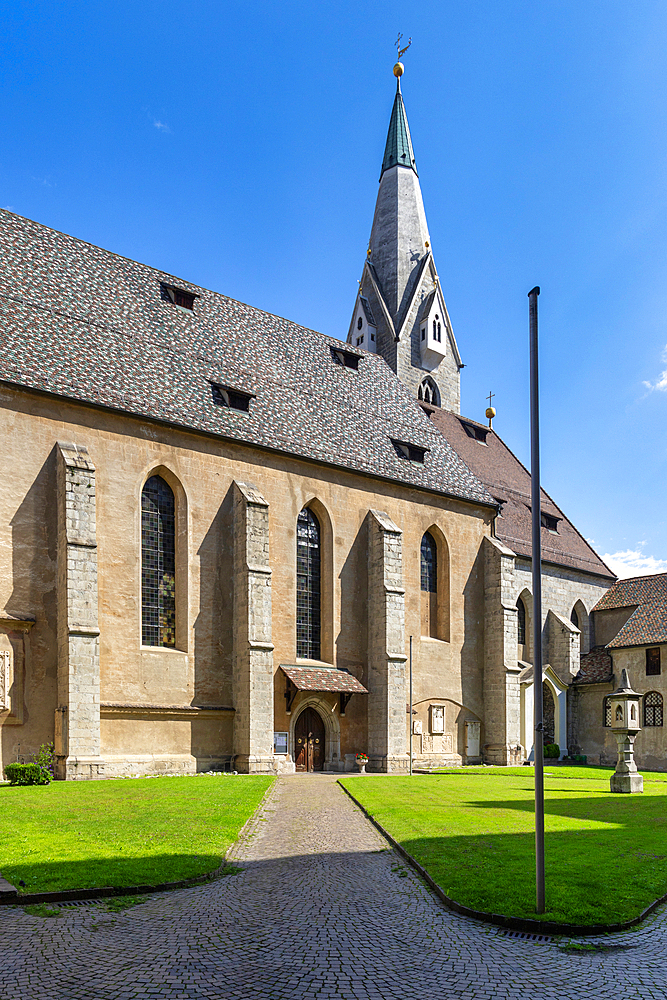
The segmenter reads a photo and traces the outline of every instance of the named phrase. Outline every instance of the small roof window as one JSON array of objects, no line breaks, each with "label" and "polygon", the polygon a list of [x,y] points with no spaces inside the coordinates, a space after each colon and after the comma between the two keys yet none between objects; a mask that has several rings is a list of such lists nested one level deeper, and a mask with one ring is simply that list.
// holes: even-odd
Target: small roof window
[{"label": "small roof window", "polygon": [[249,412],[250,403],[255,397],[253,394],[237,389],[211,382],[212,397],[214,404],[243,412]]},{"label": "small roof window", "polygon": [[558,518],[543,511],[541,513],[541,526],[553,533],[558,533],[558,524],[559,518]]},{"label": "small roof window", "polygon": [[476,440],[481,443],[486,444],[486,441],[488,433],[488,428],[479,427],[477,425],[461,421],[461,423],[468,436]]},{"label": "small roof window", "polygon": [[334,362],[340,365],[354,370],[358,370],[360,356],[352,352],[342,349],[336,348],[332,346],[331,351],[332,358]]},{"label": "small roof window", "polygon": [[392,442],[398,454],[402,457],[419,464],[424,464],[426,454],[429,450],[427,447],[415,445],[411,443],[397,440],[392,438]]},{"label": "small roof window", "polygon": [[193,311],[195,300],[198,296],[194,293],[185,290],[180,288],[162,283],[161,286],[161,300],[170,302],[180,307]]}]

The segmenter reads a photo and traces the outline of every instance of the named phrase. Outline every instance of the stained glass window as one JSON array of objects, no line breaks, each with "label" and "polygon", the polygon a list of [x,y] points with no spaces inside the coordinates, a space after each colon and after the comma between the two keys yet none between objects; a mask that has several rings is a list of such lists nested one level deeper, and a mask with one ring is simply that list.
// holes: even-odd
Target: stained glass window
[{"label": "stained glass window", "polygon": [[579,617],[575,607],[573,608],[571,614],[571,621],[573,625],[577,628],[579,628]]},{"label": "stained glass window", "polygon": [[310,509],[306,508],[300,512],[297,522],[297,657],[320,660],[321,655],[321,571],[320,528],[318,520]]},{"label": "stained glass window", "polygon": [[657,692],[648,692],[644,698],[644,727],[662,727],[663,723],[663,699],[661,694]]},{"label": "stained glass window", "polygon": [[524,645],[526,642],[526,615],[525,606],[522,599],[518,598],[516,606],[517,608],[517,640],[519,645]]},{"label": "stained glass window", "polygon": [[146,483],[142,492],[142,645],[175,647],[175,505],[173,492],[167,483],[159,476],[153,476]]},{"label": "stained glass window", "polygon": [[423,537],[421,543],[421,590],[432,593],[437,593],[437,548],[436,543],[432,535],[427,531]]}]

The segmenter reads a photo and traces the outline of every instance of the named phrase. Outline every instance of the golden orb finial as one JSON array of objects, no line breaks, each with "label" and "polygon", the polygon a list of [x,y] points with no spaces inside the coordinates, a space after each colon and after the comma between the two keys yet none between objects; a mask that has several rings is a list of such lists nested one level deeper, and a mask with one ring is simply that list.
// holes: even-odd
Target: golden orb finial
[{"label": "golden orb finial", "polygon": [[393,73],[395,77],[399,78],[403,75],[404,71],[404,65],[399,61],[394,65],[393,69]]}]

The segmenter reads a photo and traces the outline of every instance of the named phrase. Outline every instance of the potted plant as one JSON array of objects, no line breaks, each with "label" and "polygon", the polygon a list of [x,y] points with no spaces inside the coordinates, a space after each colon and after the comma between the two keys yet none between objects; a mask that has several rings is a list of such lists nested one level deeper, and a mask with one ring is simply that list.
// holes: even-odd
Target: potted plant
[{"label": "potted plant", "polygon": [[359,753],[355,755],[355,760],[358,766],[360,773],[366,773],[366,766],[369,760],[368,756],[364,753]]}]

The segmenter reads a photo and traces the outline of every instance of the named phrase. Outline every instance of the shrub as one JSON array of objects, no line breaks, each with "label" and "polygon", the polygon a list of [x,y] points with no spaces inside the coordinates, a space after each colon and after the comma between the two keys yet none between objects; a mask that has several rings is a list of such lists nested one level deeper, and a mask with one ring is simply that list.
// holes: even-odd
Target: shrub
[{"label": "shrub", "polygon": [[33,756],[33,761],[37,764],[48,779],[53,781],[54,775],[54,743],[42,744],[38,753]]},{"label": "shrub", "polygon": [[557,759],[560,757],[560,749],[558,743],[553,743],[551,744],[546,744],[544,747],[544,758]]},{"label": "shrub", "polygon": [[44,785],[50,783],[50,778],[47,772],[36,763],[28,763],[26,764],[15,763],[6,765],[4,769],[5,777],[9,780],[11,785]]}]

